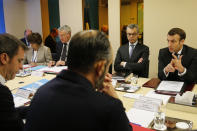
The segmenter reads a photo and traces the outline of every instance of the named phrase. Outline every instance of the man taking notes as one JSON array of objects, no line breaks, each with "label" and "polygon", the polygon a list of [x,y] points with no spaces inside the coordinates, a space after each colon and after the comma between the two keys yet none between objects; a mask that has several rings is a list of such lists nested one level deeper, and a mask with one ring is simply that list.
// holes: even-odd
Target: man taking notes
[{"label": "man taking notes", "polygon": [[188,84],[191,83],[197,82],[197,50],[184,44],[186,36],[186,35],[185,31],[179,28],[173,28],[168,32],[167,39],[168,43],[168,47],[166,48],[160,49],[159,53],[158,76],[161,80],[163,80],[182,81],[188,83]]},{"label": "man taking notes", "polygon": [[132,127],[130,125],[123,106],[116,93],[111,83],[111,76],[107,73],[110,65],[112,61],[112,51],[111,46],[107,37],[103,32],[93,30],[89,30],[80,32],[73,36],[70,42],[68,53],[68,61],[67,59],[68,70],[64,70],[59,74],[52,80],[39,88],[32,101],[30,107],[30,112],[28,116],[25,128],[25,131],[53,131],[57,130],[84,131],[132,131]]},{"label": "man taking notes", "polygon": [[24,124],[22,120],[24,117],[25,119],[28,109],[28,107],[24,107],[16,108],[15,107],[12,94],[8,87],[5,85],[6,81],[14,79],[16,74],[19,70],[19,69],[23,69],[23,67],[24,53],[27,48],[22,42],[13,36],[9,34],[0,34],[0,130],[3,131],[12,131],[10,130],[17,131],[22,131],[23,129]]}]

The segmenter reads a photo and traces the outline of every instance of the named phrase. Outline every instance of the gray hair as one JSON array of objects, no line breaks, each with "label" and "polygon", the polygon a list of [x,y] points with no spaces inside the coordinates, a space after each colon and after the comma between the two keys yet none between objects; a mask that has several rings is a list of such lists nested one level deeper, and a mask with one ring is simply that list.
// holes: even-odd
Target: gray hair
[{"label": "gray hair", "polygon": [[71,35],[71,29],[68,25],[64,25],[60,27],[59,26],[58,31],[65,31],[66,33],[70,33]]},{"label": "gray hair", "polygon": [[137,29],[137,33],[139,33],[139,28],[137,24],[130,24],[126,27],[132,29],[136,28]]}]

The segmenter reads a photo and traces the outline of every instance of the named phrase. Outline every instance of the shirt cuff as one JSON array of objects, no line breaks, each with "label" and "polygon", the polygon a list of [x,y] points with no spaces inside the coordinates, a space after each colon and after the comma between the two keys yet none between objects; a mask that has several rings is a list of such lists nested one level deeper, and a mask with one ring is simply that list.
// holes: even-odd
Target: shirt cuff
[{"label": "shirt cuff", "polygon": [[182,76],[186,74],[187,70],[188,69],[184,68],[184,72],[182,73],[180,73],[178,72],[179,77],[180,76]]},{"label": "shirt cuff", "polygon": [[127,62],[124,62],[123,65],[124,69],[125,67]]},{"label": "shirt cuff", "polygon": [[169,73],[169,71],[166,75],[165,71],[165,67],[163,70],[163,71],[166,77],[168,77]]}]

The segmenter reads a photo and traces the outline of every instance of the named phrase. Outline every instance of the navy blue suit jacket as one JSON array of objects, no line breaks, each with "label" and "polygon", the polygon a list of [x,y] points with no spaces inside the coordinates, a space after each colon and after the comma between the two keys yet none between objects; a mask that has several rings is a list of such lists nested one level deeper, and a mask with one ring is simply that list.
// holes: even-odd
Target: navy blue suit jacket
[{"label": "navy blue suit jacket", "polygon": [[25,127],[25,131],[57,131],[61,130],[80,131],[132,131],[132,127],[130,125],[123,106],[121,101],[105,94],[97,91],[93,88],[91,83],[87,79],[76,73],[68,70],[64,70],[55,78],[39,88],[34,97],[31,103],[30,108],[30,112],[27,119]]},{"label": "navy blue suit jacket", "polygon": [[197,50],[186,45],[184,45],[182,50],[181,55],[183,55],[182,60],[182,64],[187,70],[186,74],[182,76],[178,76],[178,71],[173,72],[170,72],[167,78],[163,71],[166,66],[171,62],[172,57],[172,53],[170,53],[168,48],[166,48],[160,49],[159,54],[158,62],[159,60],[158,69],[158,77],[162,80],[182,81],[183,81],[189,84],[194,83],[194,82],[197,83]]}]

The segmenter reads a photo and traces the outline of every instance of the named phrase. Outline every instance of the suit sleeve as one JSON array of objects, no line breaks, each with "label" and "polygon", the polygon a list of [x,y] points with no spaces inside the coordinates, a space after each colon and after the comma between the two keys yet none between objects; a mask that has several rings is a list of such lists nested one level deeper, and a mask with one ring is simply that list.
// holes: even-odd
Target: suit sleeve
[{"label": "suit sleeve", "polygon": [[158,78],[161,80],[166,80],[167,78],[163,71],[165,67],[165,66],[162,56],[163,58],[164,54],[162,54],[161,48],[159,52],[158,63]]},{"label": "suit sleeve", "polygon": [[120,51],[120,47],[117,52],[114,64],[114,67],[115,71],[119,72],[120,71],[124,69],[120,64],[122,60]]},{"label": "suit sleeve", "polygon": [[186,74],[180,77],[180,79],[188,83],[197,83],[197,50],[195,50],[193,54],[194,54],[191,61],[192,61],[190,65],[187,69],[187,70]]},{"label": "suit sleeve", "polygon": [[125,69],[128,70],[135,72],[139,72],[143,71],[146,67],[147,63],[148,65],[149,59],[149,48],[147,47],[145,47],[142,55],[141,58],[143,58],[143,59],[142,63],[136,63],[138,62],[133,63],[131,62],[127,62],[125,66]]},{"label": "suit sleeve", "polygon": [[0,92],[0,123],[1,121],[0,126],[0,130],[4,130],[6,131],[11,130],[18,131],[22,131],[24,125],[22,120],[19,114],[16,109],[15,109],[12,95],[10,91],[4,87],[5,88],[1,87]]},{"label": "suit sleeve", "polygon": [[110,113],[109,126],[109,131],[132,131],[132,127],[130,126],[129,121],[126,115],[125,110],[123,106],[121,101],[120,100],[116,100],[112,103],[114,104],[110,107],[111,109],[109,115]]}]

